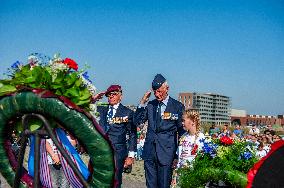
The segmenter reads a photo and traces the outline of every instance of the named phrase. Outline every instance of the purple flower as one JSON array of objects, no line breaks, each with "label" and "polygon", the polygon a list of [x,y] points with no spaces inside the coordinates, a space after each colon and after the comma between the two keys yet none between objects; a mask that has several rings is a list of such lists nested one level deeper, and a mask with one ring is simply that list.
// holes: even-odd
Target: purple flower
[{"label": "purple flower", "polygon": [[11,65],[11,68],[14,69],[18,69],[21,64],[19,61],[17,61]]},{"label": "purple flower", "polygon": [[249,152],[243,152],[245,153],[241,154],[241,158],[247,160],[251,158],[252,158],[252,154]]},{"label": "purple flower", "polygon": [[204,142],[203,149],[204,153],[207,154],[209,154],[213,159],[216,155],[216,151],[218,146],[217,145],[212,143],[208,143]]},{"label": "purple flower", "polygon": [[93,82],[89,79],[88,71],[87,73],[87,71],[83,73],[82,76],[91,83]]},{"label": "purple flower", "polygon": [[29,55],[28,59],[28,63],[32,65],[31,66],[37,65],[41,66],[45,66],[48,65],[51,59],[51,58],[41,53],[33,53]]}]

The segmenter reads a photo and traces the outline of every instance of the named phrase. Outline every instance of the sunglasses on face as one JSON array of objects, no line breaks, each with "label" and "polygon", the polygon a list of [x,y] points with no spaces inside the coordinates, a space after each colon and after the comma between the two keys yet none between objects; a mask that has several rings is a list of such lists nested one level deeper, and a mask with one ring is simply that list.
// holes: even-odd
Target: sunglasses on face
[{"label": "sunglasses on face", "polygon": [[111,92],[106,96],[108,97],[112,96],[116,96],[121,93],[119,92]]}]

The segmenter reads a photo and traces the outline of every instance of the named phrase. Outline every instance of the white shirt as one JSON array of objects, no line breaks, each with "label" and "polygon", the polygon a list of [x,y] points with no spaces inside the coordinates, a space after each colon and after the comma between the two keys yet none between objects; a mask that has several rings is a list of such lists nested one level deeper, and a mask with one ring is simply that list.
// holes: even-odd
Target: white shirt
[{"label": "white shirt", "polygon": [[256,126],[255,128],[251,128],[249,131],[249,134],[254,135],[255,134],[259,134],[260,132],[260,131]]},{"label": "white shirt", "polygon": [[256,152],[256,156],[259,158],[263,158],[262,157],[266,156],[267,152],[266,150],[262,149],[263,150],[259,150]]},{"label": "white shirt", "polygon": [[139,139],[139,141],[137,145],[137,148],[143,148],[145,140],[146,139]]},{"label": "white shirt", "polygon": [[[194,159],[197,153],[197,151],[202,149],[203,145],[203,144],[201,141],[201,139],[205,139],[205,137],[203,133],[199,133],[196,139],[196,135],[191,135],[187,132],[183,134],[184,135],[180,138],[180,142],[178,148],[178,163],[177,167],[179,168],[185,165],[187,165],[187,162],[192,162]],[[195,145],[197,145],[197,149],[196,152],[192,153],[193,149]]]},{"label": "white shirt", "polygon": [[169,96],[167,96],[166,99],[165,98],[162,102],[161,109],[161,117],[165,111],[165,109],[166,109],[169,98]]},{"label": "white shirt", "polygon": [[[107,117],[109,118],[113,118],[116,113],[117,110],[120,104],[119,102],[118,104],[116,104],[112,106],[113,108],[113,113],[112,117]],[[111,105],[109,105],[107,114],[109,114],[109,113],[111,109]]]}]

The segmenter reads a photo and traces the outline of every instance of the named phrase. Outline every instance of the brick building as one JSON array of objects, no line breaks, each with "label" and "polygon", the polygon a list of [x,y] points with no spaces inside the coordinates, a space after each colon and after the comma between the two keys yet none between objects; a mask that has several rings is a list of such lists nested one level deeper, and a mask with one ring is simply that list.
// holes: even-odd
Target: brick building
[{"label": "brick building", "polygon": [[269,124],[273,125],[275,124],[282,125],[283,127],[284,123],[283,115],[274,116],[260,115],[240,115],[235,113],[231,113],[231,120],[232,124],[250,125],[265,126]]}]

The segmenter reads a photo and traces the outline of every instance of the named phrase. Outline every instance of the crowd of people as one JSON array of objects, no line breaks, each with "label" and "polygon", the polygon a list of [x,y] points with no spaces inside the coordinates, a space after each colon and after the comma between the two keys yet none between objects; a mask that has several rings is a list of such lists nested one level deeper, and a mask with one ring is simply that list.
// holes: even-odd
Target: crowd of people
[{"label": "crowd of people", "polygon": [[282,139],[280,135],[277,135],[275,130],[271,127],[273,126],[269,124],[267,127],[264,131],[260,131],[260,129],[255,125],[250,126],[250,127],[247,134],[246,135],[244,129],[246,126],[241,127],[240,125],[235,125],[233,130],[231,132],[228,128],[228,125],[223,125],[223,127],[221,130],[220,128],[215,126],[216,125],[212,125],[209,130],[209,134],[212,138],[216,138],[224,136],[227,136],[235,140],[241,140],[246,141],[252,143],[252,145],[257,152],[256,153],[257,157],[261,158],[265,156],[270,150],[270,148],[271,144]]}]

